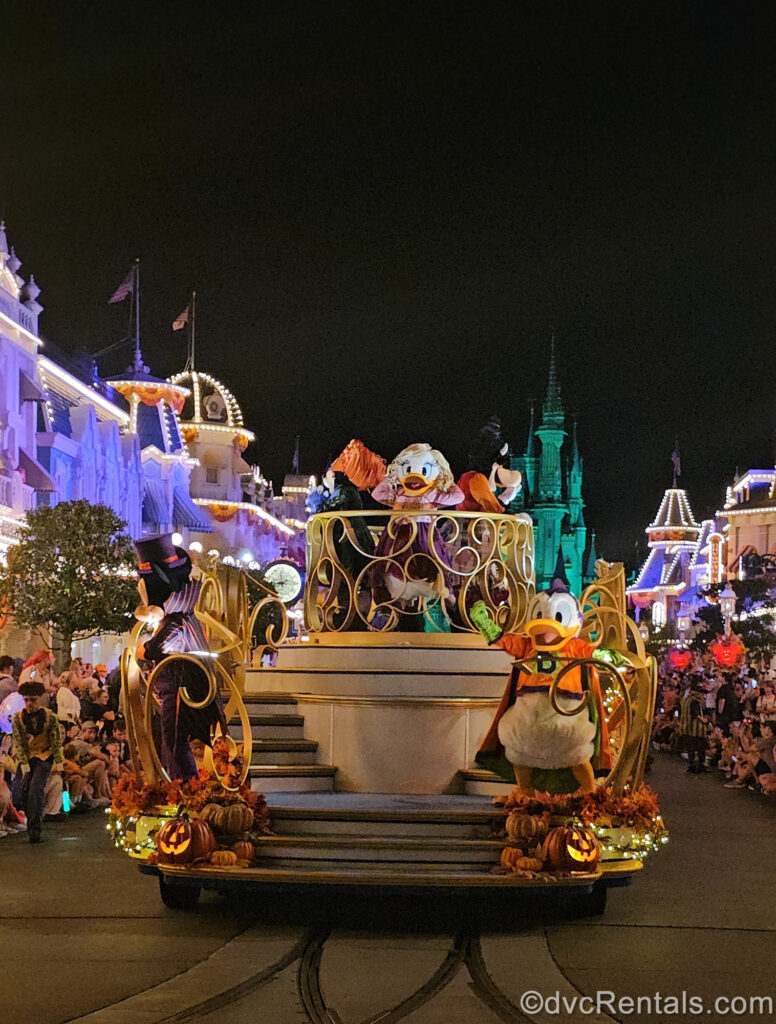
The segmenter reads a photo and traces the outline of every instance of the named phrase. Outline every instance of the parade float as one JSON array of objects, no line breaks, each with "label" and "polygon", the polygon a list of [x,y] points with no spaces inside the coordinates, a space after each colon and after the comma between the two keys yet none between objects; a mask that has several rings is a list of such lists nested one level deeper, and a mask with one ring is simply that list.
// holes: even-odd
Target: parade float
[{"label": "parade float", "polygon": [[[624,567],[598,562],[598,578],[576,598],[556,580],[546,592],[535,593],[532,523],[503,511],[460,511],[454,507],[463,497],[444,459],[428,445],[412,445],[392,462],[374,492],[387,511],[339,508],[314,514],[307,523],[303,629],[289,641],[285,606],[267,585],[235,566],[199,566],[194,612],[205,645],[147,658],[161,625],[142,612],[121,666],[134,774],[118,785],[108,823],[117,845],[158,880],[167,906],[192,907],[202,888],[225,889],[235,885],[430,887],[491,891],[505,888],[588,895],[591,909],[602,910],[608,886],[625,884],[667,837],[654,794],[643,783],[656,690],[656,667],[626,610]],[[164,713],[173,678],[178,709],[210,710],[210,736],[194,744],[197,765],[177,780],[166,769]],[[535,721],[575,736],[574,754],[549,762],[540,753],[515,754],[505,723],[514,725],[516,704],[533,717],[516,732],[541,740]]]}]

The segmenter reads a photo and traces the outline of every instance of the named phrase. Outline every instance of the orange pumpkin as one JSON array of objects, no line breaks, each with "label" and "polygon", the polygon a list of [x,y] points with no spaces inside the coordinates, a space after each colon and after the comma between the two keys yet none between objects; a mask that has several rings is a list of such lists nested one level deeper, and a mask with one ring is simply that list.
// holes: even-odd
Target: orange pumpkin
[{"label": "orange pumpkin", "polygon": [[171,819],[161,826],[156,837],[156,842],[159,863],[176,864],[184,864],[207,859],[216,847],[215,838],[209,825],[201,819],[190,819],[186,812],[182,812],[179,816]]},{"label": "orange pumpkin", "polygon": [[523,857],[523,852],[521,848],[507,846],[502,850],[500,860],[501,866],[509,869],[510,870],[515,870],[516,862]]},{"label": "orange pumpkin", "polygon": [[512,811],[507,818],[506,825],[507,834],[511,841],[516,841],[526,838],[542,838],[547,834],[549,823],[549,814],[529,815],[519,811]]},{"label": "orange pumpkin", "polygon": [[240,841],[235,843],[231,847],[231,851],[235,853],[238,859],[249,862],[252,860],[254,852],[254,847],[249,841]]},{"label": "orange pumpkin", "polygon": [[215,866],[228,867],[234,866],[238,859],[236,854],[230,850],[215,850],[210,857],[210,863]]},{"label": "orange pumpkin", "polygon": [[542,859],[530,857],[522,857],[517,859],[515,866],[517,870],[536,872],[542,872],[544,865]]},{"label": "orange pumpkin", "polygon": [[245,804],[237,802],[226,806],[213,803],[207,804],[200,813],[201,818],[209,823],[216,832],[232,836],[240,836],[254,825],[254,817],[252,809]]},{"label": "orange pumpkin", "polygon": [[555,827],[548,833],[544,846],[544,856],[551,869],[560,871],[581,872],[594,872],[600,856],[600,848],[597,840],[589,829],[578,827]]}]

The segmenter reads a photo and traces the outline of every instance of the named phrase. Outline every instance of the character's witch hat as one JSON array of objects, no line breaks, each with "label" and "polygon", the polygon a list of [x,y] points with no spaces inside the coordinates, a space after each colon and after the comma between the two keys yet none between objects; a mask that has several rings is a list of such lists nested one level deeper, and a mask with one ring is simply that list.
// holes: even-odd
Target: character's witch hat
[{"label": "character's witch hat", "polygon": [[563,557],[562,548],[559,546],[556,564],[552,580],[546,592],[550,594],[561,593],[570,593],[569,582],[565,570],[565,562]]}]

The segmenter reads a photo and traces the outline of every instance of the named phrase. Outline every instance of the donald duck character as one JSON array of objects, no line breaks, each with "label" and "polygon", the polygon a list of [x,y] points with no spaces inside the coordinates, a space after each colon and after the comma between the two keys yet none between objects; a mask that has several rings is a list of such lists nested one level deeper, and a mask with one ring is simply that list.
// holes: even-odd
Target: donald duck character
[{"label": "donald duck character", "polygon": [[[595,771],[612,768],[608,733],[599,678],[595,666],[588,663],[591,659],[606,661],[609,654],[579,636],[584,621],[578,602],[569,591],[560,554],[555,576],[548,590],[536,594],[531,604],[524,634],[504,634],[492,619],[484,602],[477,602],[469,615],[489,643],[498,645],[515,659],[506,689],[489,730],[477,754],[476,761],[511,782],[513,771],[519,791],[528,796],[539,790],[560,793],[589,793],[595,789]],[[550,693],[555,683],[555,702],[564,714],[554,709]],[[562,669],[579,659],[587,662]]]},{"label": "donald duck character", "polygon": [[[446,545],[437,532],[431,535],[431,516],[394,516],[384,531],[376,546],[375,557],[386,559],[382,582],[393,600],[407,603],[417,598],[443,598],[450,585],[429,554],[431,544],[438,563],[447,564]],[[415,443],[403,449],[388,466],[385,477],[372,491],[373,498],[397,511],[431,511],[443,506],[457,506],[465,496],[456,484],[448,462],[441,453],[426,443]]]}]

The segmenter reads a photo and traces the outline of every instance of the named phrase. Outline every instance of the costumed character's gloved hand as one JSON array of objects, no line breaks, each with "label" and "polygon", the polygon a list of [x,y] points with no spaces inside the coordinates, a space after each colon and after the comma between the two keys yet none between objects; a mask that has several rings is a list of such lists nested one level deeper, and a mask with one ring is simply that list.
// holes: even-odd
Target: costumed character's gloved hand
[{"label": "costumed character's gloved hand", "polygon": [[164,612],[162,608],[152,605],[141,604],[134,610],[134,615],[137,620],[148,624],[154,628],[161,622],[164,617]]},{"label": "costumed character's gloved hand", "polygon": [[489,644],[496,642],[501,636],[503,632],[497,625],[491,616],[489,611],[484,601],[480,600],[473,605],[470,614],[470,619],[485,638]]},{"label": "costumed character's gloved hand", "polygon": [[630,666],[630,662],[627,658],[617,651],[605,648],[598,648],[593,651],[592,658],[597,661],[610,665],[616,668],[624,666]]}]

